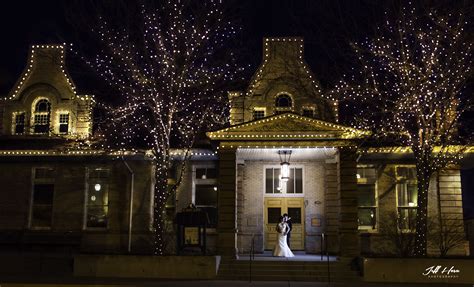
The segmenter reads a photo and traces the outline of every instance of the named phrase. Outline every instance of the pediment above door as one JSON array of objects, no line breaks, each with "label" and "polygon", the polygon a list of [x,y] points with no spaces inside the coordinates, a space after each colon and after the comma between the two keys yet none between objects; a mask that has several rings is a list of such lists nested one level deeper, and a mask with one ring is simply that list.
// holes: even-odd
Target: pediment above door
[{"label": "pediment above door", "polygon": [[233,126],[213,132],[208,132],[207,134],[211,140],[305,140],[328,140],[355,139],[367,136],[370,132],[352,128],[337,124],[306,117],[292,113],[285,113]]}]

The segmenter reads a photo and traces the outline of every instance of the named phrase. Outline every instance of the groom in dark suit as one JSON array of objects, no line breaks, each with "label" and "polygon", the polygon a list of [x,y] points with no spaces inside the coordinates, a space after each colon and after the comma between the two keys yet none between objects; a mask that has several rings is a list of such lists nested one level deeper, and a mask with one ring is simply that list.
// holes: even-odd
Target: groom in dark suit
[{"label": "groom in dark suit", "polygon": [[283,213],[283,218],[284,216],[285,220],[289,227],[289,230],[287,234],[287,244],[289,248],[291,248],[290,244],[290,240],[292,228],[291,216],[290,218],[286,212],[284,215]]}]

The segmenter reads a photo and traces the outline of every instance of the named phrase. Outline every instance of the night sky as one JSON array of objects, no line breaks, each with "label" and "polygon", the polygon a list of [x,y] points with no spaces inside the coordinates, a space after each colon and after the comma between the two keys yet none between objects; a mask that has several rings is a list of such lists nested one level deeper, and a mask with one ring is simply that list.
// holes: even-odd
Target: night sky
[{"label": "night sky", "polygon": [[[239,50],[246,55],[242,57],[251,65],[247,77],[251,77],[261,60],[262,40],[263,36],[302,36],[305,40],[305,58],[325,89],[341,78],[352,66],[351,60],[353,55],[348,43],[356,41],[372,36],[376,26],[383,23],[384,11],[390,15],[397,12],[404,1],[360,0],[317,0],[242,0],[233,2],[235,10],[229,17],[242,27]],[[35,44],[76,43],[77,35],[87,29],[74,24],[75,1],[45,0],[38,1],[24,0],[17,0],[9,2],[3,1],[0,8],[0,33],[1,37],[0,70],[0,95],[6,95],[20,75],[26,64],[28,47]],[[84,85],[80,82],[81,77],[76,68],[69,65],[69,70],[81,93],[95,94],[94,87]],[[450,7],[456,4],[465,5],[466,1],[417,1],[417,6],[423,8],[435,6]],[[470,189],[468,202],[474,202],[474,192]],[[94,2],[94,0],[82,0],[81,5]],[[222,0],[226,3],[234,0]],[[472,206],[470,213],[474,214]],[[472,13],[472,4],[469,8]],[[471,176],[473,169],[471,164]]]},{"label": "night sky", "polygon": [[[324,86],[338,80],[349,65],[347,57],[350,52],[348,45],[350,41],[359,40],[371,34],[375,26],[382,18],[383,12],[392,10],[398,5],[392,1],[345,1],[323,0],[319,1],[303,0],[298,1],[266,0],[234,1],[235,10],[229,17],[242,27],[241,40],[242,50],[252,67],[249,71],[249,78],[261,60],[262,38],[266,36],[304,36],[306,59]],[[78,34],[86,29],[74,24],[74,1],[47,0],[33,1],[19,0],[2,4],[0,11],[0,33],[2,40],[0,59],[0,94],[7,94],[25,66],[28,48],[31,44],[76,43]],[[74,78],[74,68],[68,67]],[[87,88],[79,86],[80,90],[86,92]]]}]

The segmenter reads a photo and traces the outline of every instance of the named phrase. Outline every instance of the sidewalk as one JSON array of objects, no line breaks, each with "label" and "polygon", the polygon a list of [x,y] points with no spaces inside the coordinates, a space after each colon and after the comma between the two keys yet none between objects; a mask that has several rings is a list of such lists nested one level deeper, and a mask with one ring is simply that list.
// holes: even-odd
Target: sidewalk
[{"label": "sidewalk", "polygon": [[295,282],[281,281],[277,282],[259,281],[254,282],[242,281],[173,281],[137,280],[135,281],[131,280],[111,279],[95,280],[76,282],[58,283],[62,281],[57,281],[54,283],[28,283],[3,283],[0,277],[0,287],[79,287],[126,287],[130,286],[145,287],[189,287],[271,287],[332,287],[330,286],[339,287],[360,287],[367,286],[371,287],[382,286],[387,287],[410,286],[440,287],[449,286],[474,286],[471,284],[462,285],[456,284],[449,285],[445,284],[414,284],[410,283],[402,284],[372,283],[349,283],[351,282],[341,283],[307,282]]}]

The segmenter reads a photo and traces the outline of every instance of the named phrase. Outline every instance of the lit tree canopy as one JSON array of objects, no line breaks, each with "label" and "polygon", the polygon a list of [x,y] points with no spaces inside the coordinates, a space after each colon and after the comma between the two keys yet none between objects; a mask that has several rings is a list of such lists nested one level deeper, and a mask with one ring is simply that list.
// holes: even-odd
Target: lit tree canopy
[{"label": "lit tree canopy", "polygon": [[[138,141],[143,142],[152,152],[156,163],[154,204],[155,254],[163,254],[163,209],[170,191],[167,187],[168,169],[171,163],[170,147],[179,147],[185,150],[184,159],[188,157],[191,148],[199,132],[226,121],[227,87],[242,70],[236,63],[234,55],[228,44],[235,36],[238,30],[224,15],[223,4],[217,1],[203,1],[167,0],[154,6],[152,1],[141,1],[137,13],[125,11],[125,15],[133,19],[130,24],[119,17],[100,17],[98,26],[91,28],[100,41],[100,52],[91,60],[86,60],[109,86],[114,97],[109,105],[104,105],[107,114],[106,129],[109,140],[106,148],[129,148]],[[182,171],[177,181],[179,183],[182,177]]]},{"label": "lit tree canopy", "polygon": [[426,255],[426,238],[427,196],[429,180],[433,174],[458,159],[462,152],[462,148],[453,149],[452,145],[461,143],[458,131],[460,116],[469,105],[471,99],[462,93],[471,73],[473,43],[466,40],[466,23],[461,15],[452,14],[443,16],[435,12],[421,13],[415,9],[402,8],[400,15],[394,20],[387,19],[377,30],[378,36],[353,45],[359,60],[361,69],[355,68],[352,76],[340,82],[333,92],[342,97],[347,104],[351,103],[357,110],[357,127],[372,130],[377,137],[411,147],[416,160],[418,187],[417,233],[415,247],[415,254],[421,256]]}]

